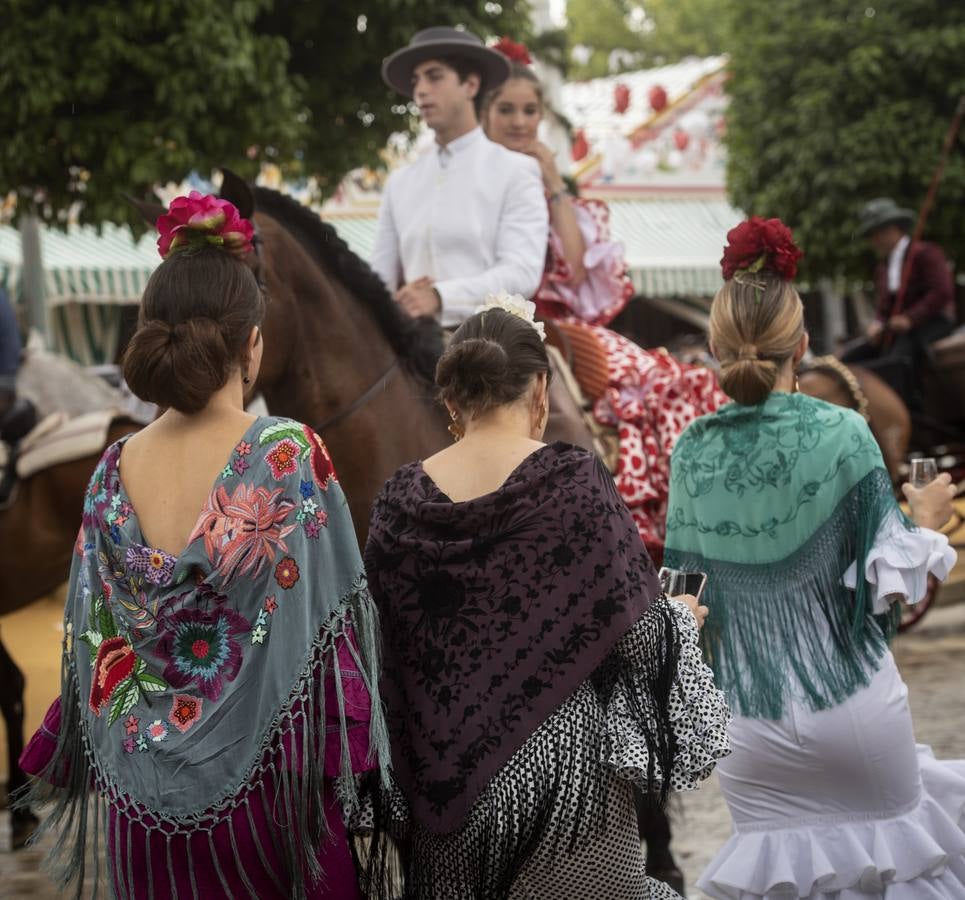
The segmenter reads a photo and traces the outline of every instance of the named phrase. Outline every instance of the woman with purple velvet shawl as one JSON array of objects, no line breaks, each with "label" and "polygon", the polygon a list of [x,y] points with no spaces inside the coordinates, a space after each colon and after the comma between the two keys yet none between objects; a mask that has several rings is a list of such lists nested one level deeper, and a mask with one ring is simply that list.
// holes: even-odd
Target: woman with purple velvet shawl
[{"label": "woman with purple velvet shawl", "polygon": [[[196,194],[176,200],[158,223],[163,262],[152,275],[142,300],[139,325],[126,354],[124,373],[134,393],[166,410],[154,423],[107,448],[88,486],[66,599],[61,695],[20,759],[25,770],[39,777],[27,798],[55,800],[40,829],[58,832],[55,874],[62,888],[74,881],[78,898],[107,880],[109,896],[126,899],[239,897],[360,900],[357,878],[341,818],[355,803],[355,776],[389,757],[377,688],[377,626],[351,519],[327,451],[314,431],[292,420],[248,415],[243,399],[261,363],[264,296],[244,256],[251,248],[252,227],[228,202]],[[94,886],[85,885],[85,860],[94,858]]]},{"label": "woman with purple velvet shawl", "polygon": [[[633,782],[665,798],[669,789],[692,789],[726,751],[727,710],[696,645],[703,607],[663,597],[650,557],[610,476],[596,457],[571,445],[540,443],[547,417],[548,357],[532,317],[533,303],[504,296],[492,299],[457,331],[437,367],[436,381],[451,418],[455,444],[423,462],[405,465],[387,482],[374,507],[364,563],[384,627],[382,691],[392,747],[393,773],[389,788],[372,787],[357,825],[374,829],[365,884],[370,897],[397,897],[401,879],[405,897],[426,900],[607,897],[611,900],[677,897],[671,889],[646,877],[632,797]],[[400,866],[392,866],[389,838],[398,850]]]}]

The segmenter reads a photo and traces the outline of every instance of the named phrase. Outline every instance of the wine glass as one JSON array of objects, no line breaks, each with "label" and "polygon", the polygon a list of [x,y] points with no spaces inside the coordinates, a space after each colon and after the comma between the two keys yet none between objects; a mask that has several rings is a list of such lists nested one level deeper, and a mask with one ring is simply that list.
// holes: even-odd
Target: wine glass
[{"label": "wine glass", "polygon": [[910,474],[909,480],[913,487],[920,489],[926,486],[937,478],[937,466],[935,458],[916,458],[911,461]]}]

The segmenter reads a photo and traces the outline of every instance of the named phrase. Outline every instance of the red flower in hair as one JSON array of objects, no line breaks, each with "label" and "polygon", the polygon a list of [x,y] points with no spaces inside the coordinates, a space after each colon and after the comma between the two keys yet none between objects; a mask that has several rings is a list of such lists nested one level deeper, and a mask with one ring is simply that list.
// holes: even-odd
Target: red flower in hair
[{"label": "red flower in hair", "polygon": [[522,43],[513,42],[510,38],[504,36],[491,48],[502,54],[510,60],[524,65],[528,65],[532,64],[532,59],[527,47]]},{"label": "red flower in hair", "polygon": [[787,280],[791,280],[796,276],[798,260],[804,255],[795,244],[791,230],[777,218],[765,219],[755,216],[741,223],[727,233],[727,242],[721,262],[723,279],[730,281],[739,270],[755,272],[768,270]]},{"label": "red flower in hair", "polygon": [[173,251],[184,246],[209,244],[223,246],[227,251],[239,256],[252,251],[253,226],[250,221],[241,217],[236,207],[230,202],[211,195],[203,195],[197,191],[193,191],[186,197],[177,197],[171,202],[168,212],[157,219],[156,226],[159,233],[158,248],[161,257],[166,259]]}]

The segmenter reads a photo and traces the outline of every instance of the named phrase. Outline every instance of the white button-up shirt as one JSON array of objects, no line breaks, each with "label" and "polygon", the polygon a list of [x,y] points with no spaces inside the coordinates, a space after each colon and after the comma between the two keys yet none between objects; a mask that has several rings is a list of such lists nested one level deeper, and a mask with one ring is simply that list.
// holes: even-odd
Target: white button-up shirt
[{"label": "white button-up shirt", "polygon": [[423,276],[431,279],[442,300],[441,322],[446,327],[455,327],[471,315],[488,294],[503,290],[531,298],[541,282],[548,242],[548,212],[537,161],[489,140],[479,127],[442,147],[438,146],[410,165],[393,173],[386,182],[371,265],[392,291]]},{"label": "white button-up shirt", "polygon": [[892,293],[897,293],[900,287],[903,264],[908,247],[910,243],[910,237],[906,234],[897,243],[890,253],[888,260],[887,276],[888,290]]}]

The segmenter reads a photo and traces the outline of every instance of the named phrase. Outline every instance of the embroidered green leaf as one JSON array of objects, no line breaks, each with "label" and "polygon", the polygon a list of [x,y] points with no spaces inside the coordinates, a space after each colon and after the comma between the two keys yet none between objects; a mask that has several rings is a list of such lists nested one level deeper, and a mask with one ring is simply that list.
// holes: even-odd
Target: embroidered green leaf
[{"label": "embroidered green leaf", "polygon": [[259,437],[259,444],[262,445],[287,438],[292,440],[301,448],[303,456],[310,450],[311,446],[301,428],[288,422],[282,422],[268,427],[262,431]]},{"label": "embroidered green leaf", "polygon": [[147,673],[137,674],[137,682],[143,692],[160,692],[166,690],[169,686],[164,680],[157,676]]},{"label": "embroidered green leaf", "polygon": [[139,693],[137,683],[133,677],[129,677],[117,686],[111,703],[107,726],[113,725],[117,719],[129,713],[136,704],[139,698]]},{"label": "embroidered green leaf", "polygon": [[89,630],[79,634],[79,639],[88,645],[90,653],[91,663],[93,664],[96,658],[99,647],[103,640],[102,634],[94,630]]},{"label": "embroidered green leaf", "polygon": [[95,604],[99,606],[98,621],[100,631],[105,639],[118,636],[118,632],[112,615],[109,609],[104,602],[103,596],[99,596]]}]

